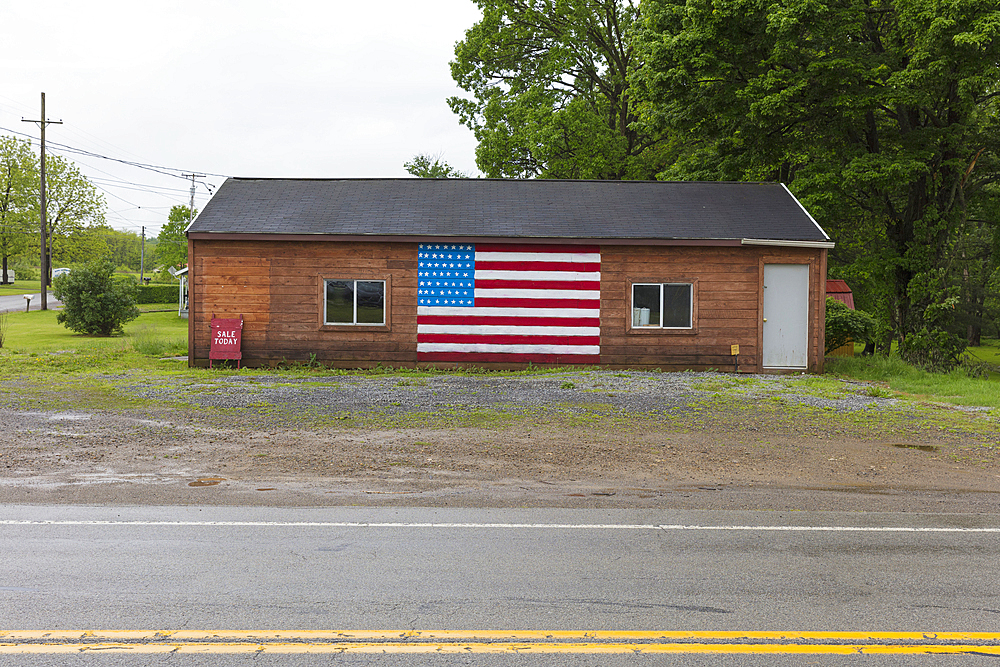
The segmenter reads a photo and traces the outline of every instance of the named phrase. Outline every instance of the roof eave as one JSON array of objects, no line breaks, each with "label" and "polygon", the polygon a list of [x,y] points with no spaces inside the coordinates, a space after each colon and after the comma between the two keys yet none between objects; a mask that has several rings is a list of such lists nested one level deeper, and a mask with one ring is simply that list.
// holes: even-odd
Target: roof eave
[{"label": "roof eave", "polygon": [[490,242],[584,245],[602,244],[611,245],[735,246],[743,245],[740,238],[717,239],[661,238],[624,238],[608,237],[604,238],[558,237],[475,236],[442,236],[429,234],[411,235],[361,235],[320,233],[312,234],[252,233],[195,231],[187,234],[188,238],[194,240],[239,240],[332,242],[418,243],[436,242],[459,243],[486,243]]},{"label": "roof eave", "polygon": [[753,239],[745,238],[741,240],[741,245],[753,245],[783,247],[817,248],[826,249],[833,249],[836,243],[832,241],[800,240],[766,239]]}]

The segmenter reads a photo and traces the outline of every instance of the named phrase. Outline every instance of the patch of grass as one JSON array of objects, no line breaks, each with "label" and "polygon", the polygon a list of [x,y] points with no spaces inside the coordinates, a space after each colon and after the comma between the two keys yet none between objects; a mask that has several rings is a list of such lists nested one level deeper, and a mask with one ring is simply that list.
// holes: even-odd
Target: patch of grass
[{"label": "patch of grass", "polygon": [[417,378],[413,379],[409,378],[403,378],[396,382],[396,387],[416,387],[427,386],[428,384],[427,380],[422,378]]},{"label": "patch of grass", "polygon": [[[142,322],[127,328],[127,335],[134,350],[144,355],[155,357],[174,356],[182,356],[187,354],[188,348],[187,329],[179,330],[171,321],[163,322],[167,318],[162,317],[162,313],[148,314]],[[182,319],[177,317],[173,314],[174,319]]]},{"label": "patch of grass", "polygon": [[[15,280],[12,285],[0,285],[0,296],[5,296],[29,294],[38,294],[41,290],[41,284],[39,280]],[[51,288],[49,288],[49,296],[51,299]]]},{"label": "patch of grass", "polygon": [[711,392],[719,392],[734,386],[735,383],[726,378],[718,378],[712,377],[692,384],[690,388],[697,390]]},{"label": "patch of grass", "polygon": [[878,398],[891,398],[896,395],[890,390],[879,385],[872,385],[865,389],[863,393],[868,396]]},{"label": "patch of grass", "polygon": [[795,377],[781,377],[784,386],[792,388],[793,384],[795,393],[833,400],[845,398],[851,391],[838,379],[821,376],[813,376]]},{"label": "patch of grass", "polygon": [[967,348],[963,356],[963,361],[974,367],[978,367],[984,371],[989,380],[1000,381],[1000,339],[990,339],[982,338],[980,346]]},{"label": "patch of grass", "polygon": [[1000,385],[996,380],[973,378],[963,369],[959,368],[945,374],[933,373],[909,365],[896,356],[873,355],[866,357],[844,358],[832,358],[828,360],[826,370],[827,374],[843,378],[879,383],[893,391],[923,400],[944,402],[959,405],[988,407],[1000,409]]},{"label": "patch of grass", "polygon": [[966,356],[976,361],[985,362],[1000,368],[1000,339],[991,339],[983,338],[979,347],[970,347],[966,349]]},{"label": "patch of grass", "polygon": [[178,302],[167,302],[165,303],[159,303],[139,304],[138,307],[140,311],[144,313],[151,312],[172,312],[177,318],[182,320],[186,327],[187,320],[184,320],[177,315],[178,311]]}]

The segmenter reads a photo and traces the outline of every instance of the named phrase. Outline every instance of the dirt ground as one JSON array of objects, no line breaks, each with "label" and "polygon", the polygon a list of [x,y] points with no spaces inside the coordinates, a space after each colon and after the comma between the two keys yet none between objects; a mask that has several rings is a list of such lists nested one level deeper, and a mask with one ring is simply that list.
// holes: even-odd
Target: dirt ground
[{"label": "dirt ground", "polygon": [[[433,416],[449,409],[460,416],[482,408],[482,385],[445,383],[411,387],[399,382],[292,388],[272,382],[208,387],[205,401],[93,409],[54,409],[55,404],[11,402],[0,409],[0,501],[9,504],[175,504],[208,505],[530,507],[732,509],[957,512],[1000,512],[1000,427],[990,414],[957,414],[954,408],[932,406],[900,413],[894,400],[874,401],[862,411],[780,402],[777,410],[757,406],[774,400],[773,393],[721,397],[685,387],[673,413],[630,403],[653,390],[610,387],[597,414],[590,398],[564,400],[560,394],[589,381],[606,390],[607,378],[556,378],[543,387],[486,387],[504,395],[504,402],[491,407],[493,420],[442,420]],[[294,404],[317,399],[307,391],[365,395],[366,407],[395,405],[396,417],[366,423],[352,422],[358,396],[329,407],[322,419],[290,419]],[[534,401],[529,418],[497,419]],[[431,407],[398,403],[415,396],[437,398]],[[455,403],[459,396],[477,395],[477,405]],[[665,405],[664,389],[656,385],[656,405]],[[847,386],[837,400],[854,397],[855,388]],[[134,378],[118,382],[122,392],[135,385]],[[414,419],[399,419],[398,410],[414,412]],[[550,393],[538,408],[537,391]],[[551,405],[563,406],[554,418]]]}]

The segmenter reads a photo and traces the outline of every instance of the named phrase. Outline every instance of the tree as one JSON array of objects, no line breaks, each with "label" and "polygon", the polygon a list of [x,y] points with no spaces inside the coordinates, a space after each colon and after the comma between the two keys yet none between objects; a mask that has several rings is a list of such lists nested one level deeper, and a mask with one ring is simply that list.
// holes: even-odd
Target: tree
[{"label": "tree", "polygon": [[97,258],[107,258],[118,267],[124,267],[137,272],[140,268],[142,242],[139,235],[133,232],[114,229],[106,224],[98,224],[75,230],[62,239],[58,252],[54,257],[59,264],[76,263],[85,263]]},{"label": "tree", "polygon": [[[78,232],[89,225],[103,225],[106,205],[103,198],[97,190],[73,163],[59,156],[46,156],[46,210],[48,247],[47,251],[50,260],[71,235]],[[37,200],[34,206],[37,212],[38,206]],[[51,284],[51,276],[47,277]]]},{"label": "tree", "polygon": [[660,174],[661,178],[784,180],[838,242],[830,264],[859,287],[899,344],[903,356],[922,364],[936,345],[951,351],[958,343],[954,319],[960,286],[955,277],[956,244],[969,227],[969,211],[990,195],[989,185],[998,179],[1000,72],[1000,13],[994,0],[807,0],[709,2],[705,0],[647,0],[645,28],[638,42],[647,66],[633,79],[647,105],[642,124],[686,133],[699,140],[692,151]]},{"label": "tree", "polygon": [[422,178],[468,178],[468,175],[452,167],[439,158],[441,156],[431,156],[424,154],[418,154],[410,161],[403,164],[407,172],[414,176]]},{"label": "tree", "polygon": [[10,259],[24,252],[29,246],[29,238],[32,233],[32,220],[31,209],[34,184],[37,180],[37,170],[29,142],[10,137],[0,137],[0,263],[0,283],[9,284],[8,263]]},{"label": "tree", "polygon": [[451,97],[447,102],[463,123],[473,130],[479,143],[476,153],[478,166],[489,178],[522,177],[609,179],[652,179],[673,160],[676,148],[663,130],[637,128],[638,112],[629,79],[643,68],[632,46],[633,31],[639,20],[639,7],[635,0],[474,0],[483,12],[483,19],[466,32],[465,39],[457,44],[451,65],[452,77],[472,98]]},{"label": "tree", "polygon": [[196,208],[193,212],[187,206],[175,205],[171,209],[168,215],[168,222],[162,226],[157,238],[157,243],[154,256],[156,261],[167,266],[180,267],[186,264],[188,259],[188,245],[185,230],[198,212]]},{"label": "tree", "polygon": [[64,307],[57,313],[57,321],[73,331],[88,335],[108,336],[123,333],[123,325],[139,316],[140,312],[136,304],[138,286],[133,275],[114,277],[115,266],[109,259],[89,262],[85,268],[75,270],[68,274],[60,277],[55,281],[54,296],[62,302]]}]

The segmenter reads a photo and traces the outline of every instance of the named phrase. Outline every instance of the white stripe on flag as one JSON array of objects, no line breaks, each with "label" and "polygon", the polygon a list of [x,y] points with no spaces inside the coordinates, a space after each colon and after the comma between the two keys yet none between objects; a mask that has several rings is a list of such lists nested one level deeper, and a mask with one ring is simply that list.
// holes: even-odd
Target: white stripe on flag
[{"label": "white stripe on flag", "polygon": [[561,318],[600,318],[600,309],[537,308],[525,308],[513,307],[509,308],[493,307],[444,307],[418,306],[417,311],[418,316],[460,316],[464,317],[481,316],[508,317],[538,317]]},{"label": "white stripe on flag", "polygon": [[600,336],[600,327],[571,327],[549,326],[461,325],[418,324],[418,333],[427,334],[460,334],[483,335],[525,335]]},{"label": "white stripe on flag", "polygon": [[542,354],[563,354],[598,355],[600,351],[600,345],[532,345],[520,344],[512,345],[471,343],[467,344],[455,343],[418,343],[417,352],[462,352],[495,353]]},{"label": "white stripe on flag", "polygon": [[600,272],[541,271],[484,270],[477,270],[475,275],[476,280],[485,279],[519,280],[528,281],[600,281]]},{"label": "white stripe on flag", "polygon": [[476,261],[539,262],[561,262],[600,263],[600,253],[551,253],[541,252],[537,253],[521,252],[481,252],[477,251],[475,257]]},{"label": "white stripe on flag", "polygon": [[600,290],[561,290],[539,289],[477,289],[475,291],[475,298],[511,298],[534,299],[559,299],[600,300]]}]

